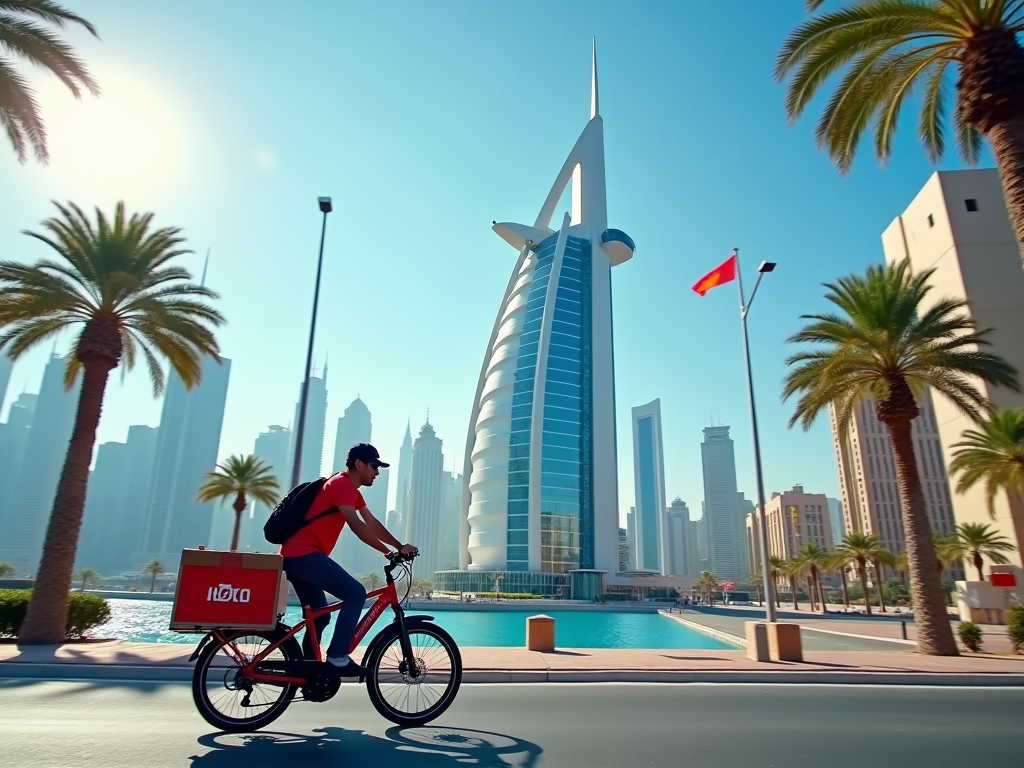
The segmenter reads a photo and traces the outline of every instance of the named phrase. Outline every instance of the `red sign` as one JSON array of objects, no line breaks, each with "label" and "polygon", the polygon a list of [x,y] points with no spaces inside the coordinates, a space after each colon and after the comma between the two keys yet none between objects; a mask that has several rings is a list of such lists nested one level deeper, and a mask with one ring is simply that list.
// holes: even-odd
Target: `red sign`
[{"label": "red sign", "polygon": [[280,609],[282,574],[282,558],[277,555],[255,555],[212,551],[184,550],[182,556],[170,628],[185,631],[207,628],[274,628]]},{"label": "red sign", "polygon": [[1007,587],[1012,588],[1017,586],[1016,577],[1014,573],[1010,572],[1006,573],[992,572],[990,574],[991,584],[996,587]]},{"label": "red sign", "polygon": [[732,581],[725,581],[721,583],[722,589],[726,591],[730,591],[734,589],[736,583]]}]

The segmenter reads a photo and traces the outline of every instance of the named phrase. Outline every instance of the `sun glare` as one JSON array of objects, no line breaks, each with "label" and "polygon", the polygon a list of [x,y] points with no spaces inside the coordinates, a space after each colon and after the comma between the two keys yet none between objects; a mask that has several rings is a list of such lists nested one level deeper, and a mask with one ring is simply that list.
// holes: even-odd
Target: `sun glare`
[{"label": "sun glare", "polygon": [[155,84],[149,84],[119,72],[93,71],[103,91],[98,98],[85,94],[78,101],[58,82],[40,83],[37,91],[47,129],[50,154],[49,172],[71,193],[87,194],[99,203],[97,198],[126,199],[142,194],[159,193],[180,179],[185,161],[186,145],[182,121]]}]

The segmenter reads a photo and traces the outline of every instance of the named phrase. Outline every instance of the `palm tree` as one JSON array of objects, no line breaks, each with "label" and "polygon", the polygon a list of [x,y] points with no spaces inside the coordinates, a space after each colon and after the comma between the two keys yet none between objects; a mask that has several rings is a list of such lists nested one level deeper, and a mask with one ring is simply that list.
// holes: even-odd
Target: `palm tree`
[{"label": "palm tree", "polygon": [[781,602],[778,587],[781,578],[785,575],[786,569],[786,559],[776,555],[770,555],[768,560],[770,571],[775,587],[776,607],[781,608]]},{"label": "palm tree", "polygon": [[373,590],[376,589],[380,582],[380,576],[375,570],[364,574],[359,578],[360,582],[369,590]]},{"label": "palm tree", "polygon": [[42,222],[47,234],[26,233],[51,247],[59,258],[28,265],[0,260],[0,347],[14,360],[40,343],[78,324],[83,326],[66,361],[65,385],[72,388],[80,373],[84,374],[71,439],[56,490],[34,589],[19,635],[20,643],[60,643],[65,635],[68,593],[82,519],[90,464],[109,373],[120,364],[130,371],[141,355],[146,361],[156,396],[165,388],[159,356],[166,359],[188,389],[199,383],[203,355],[220,362],[213,329],[225,322],[221,314],[201,300],[216,298],[216,293],[190,282],[190,272],[170,262],[186,253],[178,228],[152,229],[152,214],[126,216],[124,205],[119,203],[111,220],[97,209],[95,226],[77,205],[57,206],[61,215]]},{"label": "palm tree", "polygon": [[877,595],[880,612],[887,612],[884,600],[885,566],[894,566],[896,558],[893,554],[883,547],[879,547],[871,561],[875,572],[877,585]]},{"label": "palm tree", "polygon": [[1024,497],[1024,407],[998,411],[980,425],[979,430],[967,430],[963,433],[961,441],[953,445],[953,457],[949,466],[950,474],[960,474],[956,489],[957,493],[964,493],[980,482],[984,483],[987,508],[991,518],[995,518],[994,500],[1001,490],[1020,498]]},{"label": "palm tree", "polygon": [[844,558],[846,562],[855,564],[864,595],[865,613],[870,616],[872,612],[869,597],[867,570],[867,563],[875,560],[881,553],[886,551],[875,534],[849,533],[843,539],[836,549],[837,556]]},{"label": "palm tree", "polygon": [[[778,81],[792,75],[787,88],[786,112],[794,122],[814,100],[830,76],[846,69],[818,121],[816,140],[844,174],[851,168],[861,137],[873,124],[875,153],[883,165],[889,158],[899,114],[916,86],[922,89],[918,132],[929,159],[936,164],[944,154],[947,116],[947,88],[955,79],[956,105],[952,120],[959,155],[971,166],[979,161],[983,139],[988,138],[999,169],[1004,195],[1022,254],[1024,247],[1024,115],[1018,96],[1024,87],[1024,53],[1017,36],[1024,28],[1024,5],[1018,0],[864,0],[814,16],[791,32],[777,58],[774,73]],[[826,0],[805,0],[809,11],[817,11]]]},{"label": "palm tree", "polygon": [[16,567],[12,564],[5,561],[0,563],[0,580],[16,574]]},{"label": "palm tree", "polygon": [[842,596],[845,609],[849,610],[850,606],[846,571],[851,562],[847,554],[841,551],[833,550],[830,555],[826,568],[828,572],[838,573],[841,578]]},{"label": "palm tree", "polygon": [[907,260],[896,264],[869,267],[866,276],[850,275],[828,285],[826,297],[840,311],[803,317],[813,322],[789,339],[789,343],[810,343],[817,348],[801,350],[789,358],[783,398],[801,393],[790,425],[798,421],[808,430],[823,408],[832,409],[841,435],[847,432],[855,410],[873,400],[877,419],[886,426],[895,460],[914,599],[919,651],[935,655],[957,655],[958,651],[949,621],[941,581],[933,566],[935,557],[925,499],[914,453],[912,423],[919,413],[917,399],[928,387],[944,396],[971,418],[978,419],[990,406],[971,378],[1020,391],[1016,371],[1008,362],[988,351],[990,330],[977,330],[964,311],[966,301],[942,298],[924,310],[933,268],[912,275]]},{"label": "palm tree", "polygon": [[746,580],[748,584],[755,587],[758,605],[762,605],[761,590],[764,583],[762,573],[751,573]]},{"label": "palm tree", "polygon": [[161,562],[152,559],[142,570],[143,572],[152,574],[150,593],[153,593],[155,589],[155,581],[158,575],[164,573],[164,567]]},{"label": "palm tree", "polygon": [[85,568],[73,574],[73,580],[80,583],[80,592],[84,592],[86,588],[87,584],[96,582],[100,578],[100,574],[95,570],[91,568]]},{"label": "palm tree", "polygon": [[996,564],[1005,564],[1011,561],[1002,553],[1015,551],[1016,547],[1004,536],[1000,534],[987,523],[961,523],[954,528],[954,538],[950,545],[951,554],[955,554],[958,559],[970,560],[977,571],[979,581],[984,581],[983,567],[985,558]]},{"label": "palm tree", "polygon": [[713,594],[714,590],[718,589],[719,585],[718,577],[714,573],[707,571],[702,571],[692,585],[704,591],[707,597],[707,604],[712,606]]},{"label": "palm tree", "polygon": [[788,559],[784,561],[783,574],[788,578],[790,586],[793,605],[793,610],[800,610],[798,599],[798,579],[803,575],[803,567],[801,563],[793,559]]},{"label": "palm tree", "polygon": [[827,569],[831,558],[830,553],[815,542],[807,542],[801,548],[797,554],[795,559],[802,564],[810,587],[809,593],[812,597],[812,611],[813,609],[813,595],[816,590],[819,598],[821,613],[827,613],[821,577],[821,573]]},{"label": "palm tree", "polygon": [[48,160],[45,125],[33,91],[26,80],[15,70],[12,60],[15,56],[51,71],[79,99],[83,88],[98,97],[99,88],[82,61],[76,57],[71,47],[40,21],[59,29],[75,24],[82,26],[95,37],[97,32],[91,23],[65,9],[52,0],[4,0],[0,5],[0,124],[6,131],[20,162],[26,162],[28,145],[32,146],[37,159],[45,164]]},{"label": "palm tree", "polygon": [[204,474],[206,481],[198,491],[197,500],[204,503],[234,497],[233,507],[235,518],[230,547],[230,551],[236,551],[238,547],[242,513],[246,510],[250,496],[257,501],[269,507],[276,505],[280,494],[279,483],[270,466],[255,455],[231,455],[225,462],[217,465],[217,471]]},{"label": "palm tree", "polygon": [[[936,559],[935,567],[940,574],[948,567],[955,565],[961,558],[956,549],[955,533],[944,536],[933,530],[932,535]],[[908,573],[908,558],[906,550],[895,556],[891,564],[894,569],[903,574]]]}]

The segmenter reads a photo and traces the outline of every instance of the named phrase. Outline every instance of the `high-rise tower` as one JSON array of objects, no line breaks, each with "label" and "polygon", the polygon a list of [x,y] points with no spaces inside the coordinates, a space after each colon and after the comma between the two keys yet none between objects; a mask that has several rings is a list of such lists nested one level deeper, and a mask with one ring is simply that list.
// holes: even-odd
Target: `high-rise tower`
[{"label": "high-rise tower", "polygon": [[636,568],[668,575],[671,571],[668,553],[668,537],[665,529],[666,509],[660,400],[656,399],[649,403],[632,409],[634,479],[635,483],[636,535],[637,549]]},{"label": "high-rise tower", "polygon": [[408,510],[409,514],[408,531],[409,542],[419,548],[420,556],[416,563],[417,570],[424,578],[431,579],[439,566],[441,541],[440,528],[444,495],[443,488],[443,464],[442,443],[429,422],[422,427],[414,445]]},{"label": "high-rise tower", "polygon": [[734,449],[728,426],[712,426],[704,428],[704,440],[701,445],[705,501],[704,512],[710,570],[722,579],[739,580],[747,575],[747,559],[744,514],[740,507],[737,488]]},{"label": "high-rise tower", "polygon": [[[464,484],[460,530],[460,569],[487,572],[524,572],[514,580],[520,590],[551,591],[565,583],[574,597],[587,599],[602,592],[602,576],[618,571],[618,508],[612,328],[611,268],[632,258],[635,246],[625,233],[607,226],[603,126],[599,110],[596,51],[592,61],[591,117],[561,168],[533,225],[497,221],[492,229],[519,253],[488,340],[472,407],[463,474]],[[552,220],[565,188],[571,189],[571,209],[560,220]]]},{"label": "high-rise tower", "polygon": [[3,519],[3,535],[0,539],[0,560],[9,561],[21,571],[34,571],[38,563],[62,468],[66,458],[74,422],[81,382],[80,376],[71,392],[65,392],[63,381],[66,359],[54,353],[45,368],[30,427],[25,440],[25,449]]}]

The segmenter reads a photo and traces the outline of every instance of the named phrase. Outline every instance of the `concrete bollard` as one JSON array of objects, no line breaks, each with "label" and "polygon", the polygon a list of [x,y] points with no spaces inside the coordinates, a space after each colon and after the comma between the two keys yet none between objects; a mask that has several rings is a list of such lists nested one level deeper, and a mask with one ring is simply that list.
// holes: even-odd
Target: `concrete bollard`
[{"label": "concrete bollard", "polygon": [[528,651],[553,652],[555,648],[555,620],[551,617],[544,615],[535,615],[527,618],[526,635],[526,644]]},{"label": "concrete bollard", "polygon": [[781,661],[802,662],[802,643],[799,625],[790,623],[773,623],[768,625],[768,636],[770,656],[772,660]]},{"label": "concrete bollard", "polygon": [[747,657],[754,661],[763,662],[770,661],[770,657],[767,626],[764,622],[756,621],[745,621],[746,647]]}]

